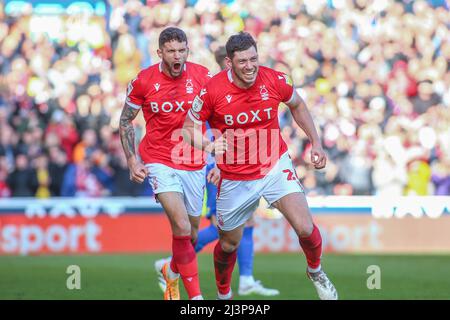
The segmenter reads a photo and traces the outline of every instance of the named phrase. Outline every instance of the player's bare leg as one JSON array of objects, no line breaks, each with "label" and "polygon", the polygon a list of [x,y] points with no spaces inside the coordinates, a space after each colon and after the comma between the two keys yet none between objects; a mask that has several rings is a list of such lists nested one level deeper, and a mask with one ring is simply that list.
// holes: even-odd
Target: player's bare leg
[{"label": "player's bare leg", "polygon": [[218,300],[228,300],[232,298],[231,283],[232,273],[236,262],[237,254],[237,249],[243,234],[243,231],[245,224],[242,225],[232,230],[228,231],[219,230],[219,240],[214,249],[214,260],[216,283],[218,290]]},{"label": "player's bare leg", "polygon": [[314,225],[304,193],[296,192],[286,195],[271,205],[276,208],[284,215],[295,231],[299,238],[299,242],[305,254],[307,261],[307,275],[312,281],[318,293],[320,299],[325,300],[336,300],[338,297],[337,292],[334,286],[323,271],[320,264],[322,251],[322,239],[318,228]]},{"label": "player's bare leg", "polygon": [[[169,262],[170,263],[172,258],[171,256],[169,257],[163,258],[156,261],[155,261],[154,265],[158,278],[158,284],[162,292],[166,292],[166,282],[164,277],[162,273],[162,269],[165,263]],[[189,218],[191,226],[191,241],[194,248],[194,250],[198,239],[198,233],[200,222],[201,216],[196,217],[192,216],[189,215]]]},{"label": "player's bare leg", "polygon": [[[169,262],[170,263],[172,259],[171,255],[170,257],[163,258],[156,261],[154,265],[158,278],[158,284],[163,293],[164,292],[166,291],[166,283],[164,277],[162,273],[162,269],[165,263]],[[191,241],[194,248],[195,248],[198,238],[198,231],[201,217],[200,216],[196,217],[188,215],[191,226]]]},{"label": "player's bare leg", "polygon": [[192,216],[188,215],[191,227],[191,241],[194,248],[195,248],[198,238],[198,234],[201,217],[202,216]]},{"label": "player's bare leg", "polygon": [[173,238],[172,247],[172,259],[170,263],[164,264],[162,272],[166,281],[166,288],[164,296],[166,300],[179,300],[178,278],[180,274],[190,300],[201,298],[200,286],[199,284],[197,258],[191,240],[191,224],[184,204],[183,195],[177,192],[164,192],[157,195],[158,199],[163,207],[169,219],[171,226]]}]

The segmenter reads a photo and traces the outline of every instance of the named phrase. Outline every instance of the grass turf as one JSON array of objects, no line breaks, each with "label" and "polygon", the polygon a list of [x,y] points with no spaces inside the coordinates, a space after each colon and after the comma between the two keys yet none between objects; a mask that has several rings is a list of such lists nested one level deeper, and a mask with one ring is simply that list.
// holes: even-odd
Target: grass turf
[{"label": "grass turf", "polygon": [[[162,299],[162,294],[157,284],[157,278],[153,266],[154,260],[167,256],[163,253],[139,255],[84,255],[62,256],[0,256],[0,299]],[[325,254],[322,261],[324,268],[338,290],[340,299],[450,299],[450,255],[347,255]],[[243,297],[237,296],[238,274],[237,264],[234,272],[232,285],[236,300],[247,299],[272,299],[305,300],[318,299],[315,290],[305,274],[306,263],[303,255],[290,253],[255,254],[254,269],[255,278],[262,281],[265,286],[280,289],[281,295],[274,297],[262,297],[254,295]],[[202,253],[199,256],[200,282],[205,299],[216,299],[212,254]],[[65,282],[69,276],[66,272],[68,265],[78,265],[81,270],[81,290],[68,290]],[[371,265],[378,265],[381,270],[381,289],[369,290],[366,285],[369,275],[366,268]],[[182,300],[187,297],[180,281]]]}]

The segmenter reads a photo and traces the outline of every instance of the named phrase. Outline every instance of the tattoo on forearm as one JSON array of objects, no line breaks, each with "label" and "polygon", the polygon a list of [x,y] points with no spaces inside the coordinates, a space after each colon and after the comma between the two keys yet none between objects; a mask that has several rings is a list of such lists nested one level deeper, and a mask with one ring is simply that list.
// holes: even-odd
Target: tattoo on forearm
[{"label": "tattoo on forearm", "polygon": [[119,132],[122,145],[124,151],[126,156],[127,160],[131,158],[136,156],[135,145],[135,133],[134,128],[132,123],[133,119],[138,115],[139,109],[135,109],[128,106],[124,106],[120,118]]}]

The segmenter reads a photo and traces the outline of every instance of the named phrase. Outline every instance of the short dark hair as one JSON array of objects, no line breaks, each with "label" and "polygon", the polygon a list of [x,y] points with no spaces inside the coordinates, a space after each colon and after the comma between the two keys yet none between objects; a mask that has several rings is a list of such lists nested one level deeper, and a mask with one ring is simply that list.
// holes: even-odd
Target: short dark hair
[{"label": "short dark hair", "polygon": [[159,49],[160,47],[161,49],[164,44],[173,40],[175,40],[179,42],[186,42],[187,44],[187,37],[184,31],[178,28],[174,27],[168,27],[162,31],[159,37]]},{"label": "short dark hair", "polygon": [[216,63],[222,66],[223,62],[225,58],[226,56],[227,58],[227,53],[225,47],[221,45],[215,50],[214,54]]},{"label": "short dark hair", "polygon": [[238,51],[243,51],[248,49],[254,46],[257,51],[257,46],[255,41],[251,35],[247,32],[242,32],[241,30],[241,32],[235,35],[231,36],[228,40],[226,44],[226,49],[227,55],[231,60],[233,57],[235,52]]}]

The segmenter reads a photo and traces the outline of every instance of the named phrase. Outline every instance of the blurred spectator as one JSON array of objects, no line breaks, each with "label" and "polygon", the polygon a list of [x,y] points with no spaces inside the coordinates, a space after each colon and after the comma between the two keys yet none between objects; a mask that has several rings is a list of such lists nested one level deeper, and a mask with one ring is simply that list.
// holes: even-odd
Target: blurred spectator
[{"label": "blurred spectator", "polygon": [[93,167],[92,168],[92,172],[101,184],[103,189],[106,194],[104,195],[112,195],[114,188],[114,183],[113,176],[114,172],[110,166],[109,156],[100,149],[96,149],[91,155]]},{"label": "blurred spectator", "polygon": [[97,145],[97,136],[96,132],[92,129],[88,129],[83,133],[82,140],[77,144],[75,146],[73,150],[73,161],[74,163],[78,163],[82,161],[87,158],[90,158],[96,149]]},{"label": "blurred spectator", "polygon": [[58,146],[54,146],[49,149],[49,171],[51,179],[50,182],[50,189],[51,195],[56,197],[61,196],[62,187],[64,180],[64,176],[67,169],[68,163],[66,154],[62,148]]},{"label": "blurred spectator", "polygon": [[64,150],[66,154],[69,161],[74,161],[73,157],[74,147],[77,142],[79,138],[79,134],[75,128],[73,120],[61,110],[55,110],[46,128],[46,137],[49,139],[53,139],[54,142],[47,141],[46,147],[49,148],[53,146],[61,146]]},{"label": "blurred spectator", "polygon": [[305,187],[305,191],[308,196],[312,196],[325,195],[326,191],[317,184],[317,180],[315,175],[314,172],[310,171],[306,171],[304,179],[302,181],[303,186]]},{"label": "blurred spectator", "polygon": [[434,194],[437,195],[450,195],[450,164],[447,160],[447,164],[439,162],[436,163],[432,169],[432,181],[434,185],[435,190]]},{"label": "blurred spectator", "polygon": [[141,65],[141,54],[137,48],[136,44],[136,40],[129,34],[122,34],[119,38],[117,47],[113,55],[113,60],[115,68],[115,79],[119,85],[125,85],[139,72]]},{"label": "blurred spectator", "polygon": [[398,163],[395,158],[385,151],[381,149],[374,163],[374,169],[372,173],[372,178],[376,192],[375,193],[376,195],[389,196],[402,196],[404,187],[407,181],[407,174],[406,169],[403,165]]},{"label": "blurred spectator", "polygon": [[8,184],[7,186],[8,170],[8,165],[6,157],[3,149],[0,146],[0,198],[4,198],[12,196],[11,195],[11,189],[10,191]]},{"label": "blurred spectator", "polygon": [[408,164],[408,179],[406,189],[405,191],[406,195],[419,195],[421,196],[430,194],[429,190],[429,186],[431,175],[431,170],[428,163],[423,160],[414,160]]},{"label": "blurred spectator", "polygon": [[414,111],[418,114],[422,114],[426,112],[431,106],[439,105],[440,100],[439,96],[434,92],[432,85],[430,81],[425,81],[420,83],[418,89],[418,96],[413,99]]},{"label": "blurred spectator", "polygon": [[49,198],[51,195],[50,188],[51,182],[51,178],[49,169],[48,164],[48,156],[44,153],[40,153],[34,160],[34,167],[36,171],[37,185],[38,185],[37,190],[35,196],[38,198]]},{"label": "blurred spectator", "polygon": [[5,158],[5,163],[6,169],[9,173],[14,166],[15,159],[14,152],[15,147],[18,142],[18,136],[15,134],[10,126],[6,124],[2,125],[0,123],[0,133],[1,131],[0,140],[0,145],[1,153]]},{"label": "blurred spectator", "polygon": [[395,62],[391,71],[388,76],[386,87],[386,95],[391,96],[396,95],[400,93],[405,96],[412,97],[417,96],[417,84],[414,78],[409,74],[408,69],[408,62],[401,60]]},{"label": "blurred spectator", "polygon": [[7,184],[11,191],[13,197],[31,197],[35,196],[38,186],[38,181],[36,171],[29,166],[29,162],[28,158],[26,154],[20,153],[16,155],[15,168],[12,172],[7,179]]},{"label": "blurred spectator", "polygon": [[92,171],[92,165],[91,160],[87,157],[83,157],[79,162],[69,165],[64,175],[63,183],[61,191],[61,196],[66,197],[96,197],[105,196],[109,194],[103,188],[101,182],[97,179],[96,175]]},{"label": "blurred spectator", "polygon": [[[130,175],[127,163],[126,158],[123,152],[119,152],[117,157],[114,157],[112,161],[112,167],[114,171],[113,178],[115,187],[113,191],[113,196],[138,196],[142,195],[143,191],[142,185],[134,183],[130,180]],[[147,181],[143,182],[147,184]]]}]

